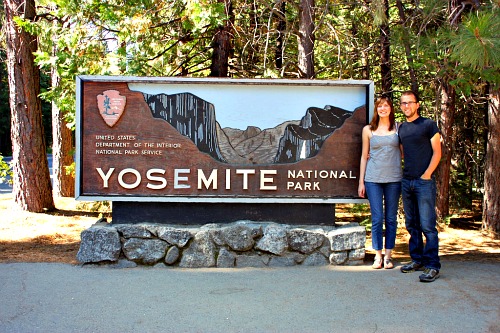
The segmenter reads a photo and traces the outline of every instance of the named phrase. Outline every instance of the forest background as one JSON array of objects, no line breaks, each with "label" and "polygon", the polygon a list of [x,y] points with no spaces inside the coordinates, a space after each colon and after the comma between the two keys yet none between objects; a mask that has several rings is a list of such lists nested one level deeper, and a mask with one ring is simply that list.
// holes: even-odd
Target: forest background
[{"label": "forest background", "polygon": [[[41,212],[54,209],[54,197],[70,197],[74,195],[73,161],[75,114],[75,79],[77,75],[186,76],[206,77],[331,79],[367,79],[375,82],[377,96],[388,95],[397,103],[401,92],[411,89],[418,92],[422,99],[420,113],[435,120],[441,129],[443,154],[437,173],[438,186],[437,211],[441,221],[446,221],[451,211],[470,210],[479,202],[483,230],[497,237],[500,231],[500,126],[499,122],[500,80],[500,0],[494,0],[245,0],[175,0],[165,1],[143,0],[111,1],[35,0],[3,0],[2,17],[0,80],[0,151],[3,156],[13,155],[11,166],[0,161],[0,176],[10,174],[13,182],[13,196],[16,206],[24,211]],[[51,185],[46,152],[53,153],[53,181]],[[397,119],[404,121],[400,111]]]}]

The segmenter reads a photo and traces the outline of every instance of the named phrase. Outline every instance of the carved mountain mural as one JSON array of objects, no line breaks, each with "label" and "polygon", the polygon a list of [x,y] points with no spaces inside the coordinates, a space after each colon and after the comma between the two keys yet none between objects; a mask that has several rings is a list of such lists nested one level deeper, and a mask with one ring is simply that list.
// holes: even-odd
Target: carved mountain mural
[{"label": "carved mountain mural", "polygon": [[279,143],[286,127],[291,124],[298,124],[300,121],[289,121],[270,129],[266,129],[262,130],[258,127],[250,126],[244,130],[229,128],[222,129],[218,125],[218,133],[220,149],[223,155],[226,160],[236,164],[272,164],[278,151]]},{"label": "carved mountain mural", "polygon": [[152,95],[144,93],[144,97],[151,110],[153,117],[163,119],[172,125],[181,134],[189,138],[198,148],[201,151],[208,154],[217,160],[222,162],[226,162],[219,149],[216,126],[215,109],[212,104],[190,93],[184,93],[168,95],[164,94]]},{"label": "carved mountain mural", "polygon": [[323,143],[336,129],[340,128],[346,119],[352,116],[353,113],[343,109],[327,105],[323,109],[315,107],[310,107],[298,125],[292,124],[286,126],[284,133],[280,141],[278,151],[273,163],[292,163],[297,161],[315,156],[319,151]]},{"label": "carved mountain mural", "polygon": [[346,119],[352,116],[353,112],[328,105],[323,108],[313,107],[308,108],[302,120],[293,120],[287,121],[273,128],[263,130],[257,127],[249,126],[244,130],[231,128],[222,128],[216,120],[216,114],[214,105],[190,93],[182,93],[169,95],[163,94],[154,95],[143,93],[144,97],[154,117],[166,120],[171,125],[181,134],[187,137],[197,146],[200,151],[208,154],[218,161],[226,163],[247,165],[258,164],[292,163],[315,156],[319,151],[323,143],[336,129],[340,128]]}]

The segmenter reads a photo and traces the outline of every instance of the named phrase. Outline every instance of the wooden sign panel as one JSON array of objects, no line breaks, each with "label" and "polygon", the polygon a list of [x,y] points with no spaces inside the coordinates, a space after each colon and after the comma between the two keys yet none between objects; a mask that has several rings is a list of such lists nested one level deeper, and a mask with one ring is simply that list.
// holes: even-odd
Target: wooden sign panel
[{"label": "wooden sign panel", "polygon": [[369,81],[261,80],[174,78],[155,78],[82,76],[77,78],[77,199],[89,200],[192,202],[295,202],[330,203],[356,200],[361,149],[361,131],[373,109],[373,83]]}]

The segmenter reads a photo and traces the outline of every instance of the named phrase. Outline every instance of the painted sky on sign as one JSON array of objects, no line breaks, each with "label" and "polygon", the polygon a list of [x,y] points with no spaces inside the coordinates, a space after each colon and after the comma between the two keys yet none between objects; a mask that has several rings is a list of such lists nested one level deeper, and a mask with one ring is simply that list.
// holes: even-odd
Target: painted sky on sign
[{"label": "painted sky on sign", "polygon": [[255,126],[261,129],[273,128],[288,120],[300,120],[305,114],[308,107],[317,107],[322,108],[328,105],[339,107],[352,112],[357,108],[366,104],[366,88],[362,86],[311,86],[277,85],[208,84],[175,84],[129,83],[129,89],[150,94],[159,94],[163,93],[168,95],[189,92],[215,105],[216,119],[222,128],[228,127],[232,128],[245,129],[249,126]]}]

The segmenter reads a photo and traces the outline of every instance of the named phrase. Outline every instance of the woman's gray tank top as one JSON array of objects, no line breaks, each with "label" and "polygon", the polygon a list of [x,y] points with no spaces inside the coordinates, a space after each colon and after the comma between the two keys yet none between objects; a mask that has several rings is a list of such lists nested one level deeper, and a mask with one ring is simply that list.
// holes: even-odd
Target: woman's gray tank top
[{"label": "woman's gray tank top", "polygon": [[370,144],[369,157],[365,174],[365,181],[372,182],[381,183],[398,182],[402,180],[401,154],[399,146],[399,139],[397,133],[382,136],[374,135],[370,138]]}]

